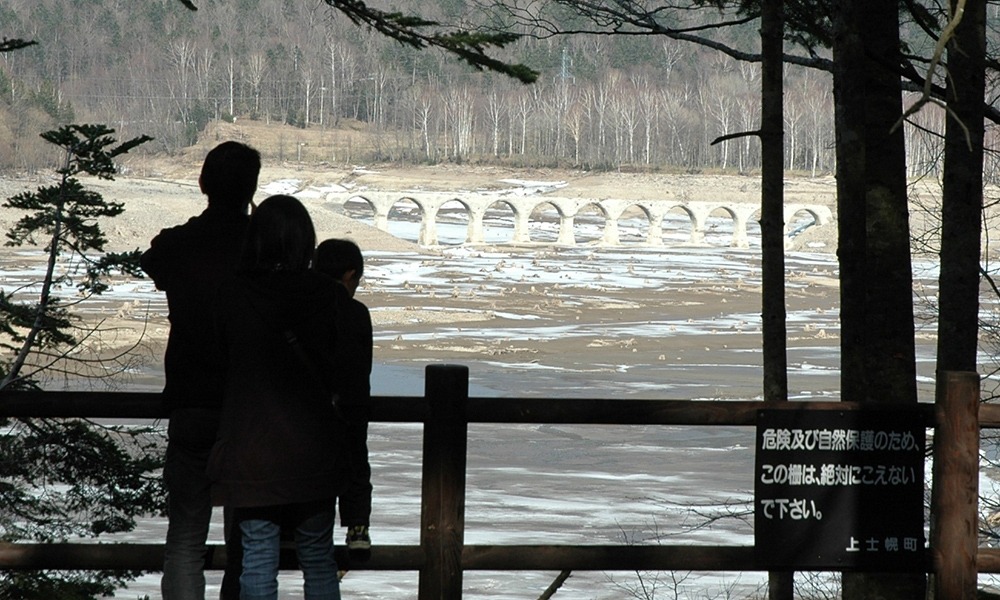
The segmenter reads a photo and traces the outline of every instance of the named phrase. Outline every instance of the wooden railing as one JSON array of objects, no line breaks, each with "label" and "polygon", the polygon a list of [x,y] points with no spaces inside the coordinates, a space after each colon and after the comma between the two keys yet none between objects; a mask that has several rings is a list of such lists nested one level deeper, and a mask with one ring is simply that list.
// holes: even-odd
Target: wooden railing
[{"label": "wooden railing", "polygon": [[[850,402],[801,402],[709,401],[468,397],[468,370],[465,366],[435,365],[427,366],[424,397],[372,397],[372,422],[417,422],[424,423],[420,546],[374,546],[370,561],[352,568],[370,570],[419,570],[419,599],[461,599],[463,570],[620,570],[761,571],[751,546],[665,545],[464,545],[465,476],[468,423],[508,423],[630,425],[755,426],[759,409],[856,411],[866,407]],[[943,373],[939,379],[937,403],[904,407],[921,413],[928,427],[935,427],[935,488],[932,506],[933,535],[927,561],[913,569],[936,573],[937,598],[963,598],[970,585],[974,591],[976,573],[1000,573],[1000,550],[978,547],[976,518],[979,427],[1000,428],[1000,407],[978,405],[979,381],[977,373]],[[156,571],[162,567],[163,544],[14,544],[0,544],[0,569],[127,569]],[[7,392],[0,395],[0,416],[161,419],[159,394],[78,392]],[[212,545],[205,568],[224,569],[224,546]],[[282,568],[297,569],[294,553],[290,549],[282,554]],[[344,548],[337,547],[338,560],[345,560]]]}]

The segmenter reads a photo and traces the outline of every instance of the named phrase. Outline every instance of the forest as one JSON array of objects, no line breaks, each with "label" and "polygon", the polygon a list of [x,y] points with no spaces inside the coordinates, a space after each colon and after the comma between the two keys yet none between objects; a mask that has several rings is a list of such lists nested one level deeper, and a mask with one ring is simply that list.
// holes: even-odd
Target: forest
[{"label": "forest", "polygon": [[[115,128],[122,138],[148,134],[157,140],[136,153],[174,153],[193,143],[209,122],[246,119],[300,128],[335,130],[346,126],[364,132],[366,144],[352,155],[355,161],[424,163],[455,162],[494,162],[522,166],[557,166],[574,168],[754,172],[760,168],[760,146],[751,136],[712,146],[718,136],[754,129],[760,118],[760,64],[734,60],[715,50],[661,36],[580,35],[548,37],[527,35],[497,56],[526,64],[541,73],[530,86],[500,74],[476,71],[441,51],[417,51],[354,23],[321,1],[251,0],[202,2],[197,12],[186,10],[175,0],[76,0],[8,0],[0,6],[4,35],[38,41],[30,50],[0,54],[0,171],[30,172],[51,166],[38,132],[69,122],[103,123]],[[832,84],[828,73],[787,64],[785,70],[785,168],[812,176],[832,173],[835,167]],[[913,115],[906,129],[909,175],[938,174],[944,111],[929,107]],[[465,0],[426,2],[394,2],[392,9],[451,24],[469,24],[481,8]],[[748,24],[719,31],[733,42],[755,43],[756,26]],[[987,159],[986,181],[996,180],[997,165]]]}]

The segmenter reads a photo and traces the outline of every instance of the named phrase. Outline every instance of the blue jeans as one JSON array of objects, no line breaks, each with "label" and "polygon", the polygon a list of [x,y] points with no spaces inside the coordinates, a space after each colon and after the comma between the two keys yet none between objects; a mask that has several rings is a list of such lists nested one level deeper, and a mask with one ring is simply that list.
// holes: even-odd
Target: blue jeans
[{"label": "blue jeans", "polygon": [[206,543],[212,511],[210,495],[210,482],[205,473],[208,456],[215,439],[219,421],[219,412],[205,409],[176,409],[170,415],[164,477],[168,493],[168,522],[161,589],[164,600],[205,600],[204,566],[207,552]]},{"label": "blue jeans", "polygon": [[332,530],[335,518],[333,499],[327,501],[271,507],[236,509],[243,542],[243,570],[240,579],[242,600],[276,600],[278,596],[277,576],[279,568],[281,523],[293,526],[298,560],[303,573],[305,599],[310,600],[341,600],[332,540]]}]

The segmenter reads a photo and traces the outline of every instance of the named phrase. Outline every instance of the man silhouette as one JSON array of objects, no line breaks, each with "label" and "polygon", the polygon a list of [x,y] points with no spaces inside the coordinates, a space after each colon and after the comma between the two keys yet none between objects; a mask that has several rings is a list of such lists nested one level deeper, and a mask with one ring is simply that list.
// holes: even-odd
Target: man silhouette
[{"label": "man silhouette", "polygon": [[[206,544],[211,516],[210,482],[205,474],[208,457],[216,438],[223,395],[223,384],[218,367],[205,359],[206,335],[213,328],[211,307],[219,282],[235,273],[249,219],[248,208],[256,191],[261,162],[258,150],[230,140],[217,146],[206,155],[199,180],[201,190],[207,197],[207,209],[183,224],[160,231],[141,258],[141,265],[157,288],[167,294],[170,328],[164,362],[166,384],[163,392],[164,410],[169,416],[168,439],[164,477],[168,493],[168,524],[161,590],[164,600],[204,600]],[[227,568],[222,587],[222,599],[239,598],[238,561],[233,569]],[[233,553],[238,560],[238,547],[232,547]]]}]

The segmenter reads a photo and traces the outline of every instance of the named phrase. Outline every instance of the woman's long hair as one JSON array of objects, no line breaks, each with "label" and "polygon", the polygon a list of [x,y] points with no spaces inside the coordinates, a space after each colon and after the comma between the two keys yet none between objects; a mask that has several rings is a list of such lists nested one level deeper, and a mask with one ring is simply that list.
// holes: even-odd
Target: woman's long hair
[{"label": "woman's long hair", "polygon": [[274,195],[264,200],[253,213],[247,230],[240,262],[240,272],[249,274],[278,271],[303,271],[309,268],[316,244],[315,230],[308,212],[298,199],[286,195]]}]

